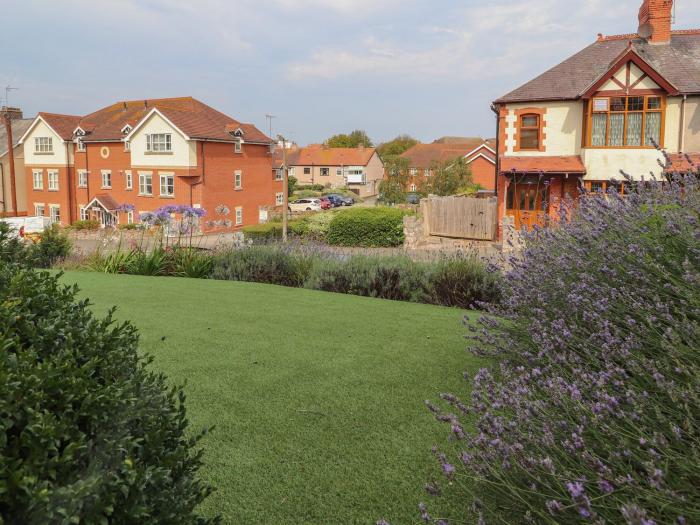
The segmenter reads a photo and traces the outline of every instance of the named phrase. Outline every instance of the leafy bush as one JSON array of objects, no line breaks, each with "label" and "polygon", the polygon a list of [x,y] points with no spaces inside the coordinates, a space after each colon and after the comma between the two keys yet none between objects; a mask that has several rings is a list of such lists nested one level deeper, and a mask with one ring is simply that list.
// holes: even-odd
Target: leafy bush
[{"label": "leafy bush", "polygon": [[0,261],[19,264],[26,261],[27,253],[26,247],[20,238],[15,233],[8,223],[0,221]]},{"label": "leafy bush", "polygon": [[310,184],[306,185],[297,185],[295,189],[297,191],[310,190],[316,192],[320,192],[324,190],[325,186],[321,184]]},{"label": "leafy bush", "polygon": [[97,220],[78,220],[73,223],[70,228],[77,231],[81,231],[85,230],[90,231],[97,231],[100,227],[100,222]]},{"label": "leafy bush", "polygon": [[128,231],[140,229],[142,227],[137,223],[131,223],[127,224],[122,224],[118,225],[118,230]]},{"label": "leafy bush", "polygon": [[58,260],[66,257],[70,254],[71,248],[71,241],[56,223],[45,229],[40,238],[40,241],[31,245],[28,250],[28,256],[29,264],[38,268],[49,268]]},{"label": "leafy bush", "polygon": [[1,457],[0,492],[0,511],[6,523],[176,523],[205,524],[217,521],[198,515],[196,509],[212,490],[196,477],[201,464],[201,453],[196,446],[202,434],[192,436],[186,418],[183,389],[169,386],[164,376],[150,371],[148,359],[138,355],[138,333],[129,323],[115,324],[111,313],[104,319],[95,319],[87,301],[75,301],[76,289],[63,286],[52,275],[19,269],[0,262],[0,377],[3,387],[0,396]]},{"label": "leafy bush", "polygon": [[312,289],[394,300],[420,302],[424,300],[424,284],[426,280],[426,268],[424,264],[419,264],[406,257],[378,257],[354,256],[347,260],[329,259],[319,260],[313,267],[305,286]]},{"label": "leafy bush", "polygon": [[378,207],[374,208],[355,208],[336,213],[330,224],[326,238],[328,243],[332,245],[371,247],[388,247],[401,245],[404,239],[403,228],[403,217],[406,212],[398,209],[385,207]]},{"label": "leafy bush", "polygon": [[307,277],[312,262],[310,258],[299,256],[279,246],[254,246],[231,250],[217,256],[213,263],[212,278],[216,279],[255,282],[296,287],[302,286]]},{"label": "leafy bush", "polygon": [[307,198],[315,198],[320,197],[321,193],[320,191],[307,189],[300,190],[296,190],[294,194],[294,199]]},{"label": "leafy bush", "polygon": [[246,239],[250,240],[255,243],[268,242],[273,240],[282,239],[282,223],[270,222],[269,223],[246,226],[242,230]]},{"label": "leafy bush", "polygon": [[467,309],[484,302],[497,303],[500,298],[500,274],[496,269],[487,267],[484,263],[475,257],[462,257],[443,258],[431,266],[428,279],[427,293],[432,303],[445,306],[458,307]]},{"label": "leafy bush", "polygon": [[331,213],[315,213],[298,220],[293,229],[294,233],[300,236],[306,237],[318,241],[325,241],[331,222],[335,215]]},{"label": "leafy bush", "polygon": [[526,237],[526,249],[504,280],[504,300],[471,328],[477,354],[497,357],[501,368],[480,370],[474,379],[468,403],[451,394],[442,395],[448,410],[428,404],[440,420],[449,422],[451,437],[457,440],[458,452],[436,452],[448,480],[442,494],[464,502],[464,511],[454,522],[474,522],[479,513],[486,522],[671,524],[700,523],[700,271],[700,186],[693,176],[664,185],[630,186],[627,195],[593,195],[580,199],[571,219]]}]

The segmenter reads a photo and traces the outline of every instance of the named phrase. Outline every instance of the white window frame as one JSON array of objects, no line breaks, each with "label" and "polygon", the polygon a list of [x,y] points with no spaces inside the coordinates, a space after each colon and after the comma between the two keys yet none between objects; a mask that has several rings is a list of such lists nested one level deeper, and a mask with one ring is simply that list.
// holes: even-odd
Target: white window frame
[{"label": "white window frame", "polygon": [[[153,187],[152,172],[139,172],[139,195],[148,196],[153,196]],[[150,192],[143,191],[147,188],[147,186],[150,186]],[[148,185],[145,183],[148,178],[149,183]]]},{"label": "white window frame", "polygon": [[174,197],[175,191],[175,186],[174,182],[175,178],[173,173],[159,173],[159,193],[161,197]]},{"label": "white window frame", "polygon": [[243,153],[242,152],[242,141],[240,140],[238,140],[234,142],[234,153],[239,154]]},{"label": "white window frame", "polygon": [[43,190],[44,187],[43,182],[43,170],[32,170],[33,184],[33,189],[36,190]]},{"label": "white window frame", "polygon": [[415,183],[410,185],[410,190],[411,192],[415,192],[417,191],[417,187]]},{"label": "white window frame", "polygon": [[283,181],[284,179],[284,168],[278,168],[275,173],[275,181]]},{"label": "white window frame", "polygon": [[125,173],[125,189],[128,190],[133,190],[133,174],[131,170],[125,170],[124,175]]},{"label": "white window frame", "polygon": [[239,206],[235,208],[235,226],[239,226],[243,224],[243,207]]},{"label": "white window frame", "polygon": [[82,188],[86,188],[88,185],[88,171],[83,169],[79,169],[81,170],[78,170],[78,178],[77,187]]},{"label": "white window frame", "polygon": [[80,220],[84,221],[89,219],[89,212],[87,208],[83,205],[79,205],[79,214]]},{"label": "white window frame", "polygon": [[85,145],[81,138],[77,138],[76,141],[76,149],[78,152],[82,152],[86,151]]},{"label": "white window frame", "polygon": [[[34,203],[34,208],[35,216],[44,216],[45,212],[45,204],[40,204]],[[38,212],[41,211],[41,213]]]},{"label": "white window frame", "polygon": [[35,149],[35,153],[42,154],[48,154],[53,153],[53,142],[52,137],[34,137]]},{"label": "white window frame", "polygon": [[129,152],[130,150],[130,141],[124,141],[124,150],[125,152]]},{"label": "white window frame", "polygon": [[47,187],[48,191],[52,191],[55,192],[59,191],[59,171],[54,169],[50,169],[52,170],[47,170],[47,175],[48,185]]},{"label": "white window frame", "polygon": [[276,192],[275,199],[276,205],[283,205],[284,203],[284,193],[282,192],[278,192],[277,194]]},{"label": "white window frame", "polygon": [[242,188],[242,171],[237,169],[234,173],[234,189],[237,190],[241,190]]},{"label": "white window frame", "polygon": [[129,210],[128,212],[127,210],[127,224],[133,224],[134,222],[134,214],[133,210]]},{"label": "white window frame", "polygon": [[104,189],[112,189],[111,171],[112,170],[101,170],[101,188]]},{"label": "white window frame", "polygon": [[172,152],[172,134],[168,133],[155,133],[146,135],[146,151],[153,153],[165,153]]},{"label": "white window frame", "polygon": [[50,204],[49,207],[49,217],[52,223],[60,223],[61,219],[61,214],[60,205],[54,204]]}]

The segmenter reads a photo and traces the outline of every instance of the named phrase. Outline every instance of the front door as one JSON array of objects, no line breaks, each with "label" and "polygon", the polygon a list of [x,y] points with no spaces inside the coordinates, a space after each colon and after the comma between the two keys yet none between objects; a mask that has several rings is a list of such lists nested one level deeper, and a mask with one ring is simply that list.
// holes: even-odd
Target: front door
[{"label": "front door", "polygon": [[516,229],[526,228],[531,229],[536,225],[543,226],[545,222],[548,205],[548,185],[539,182],[523,183],[511,182],[508,188],[507,199],[506,214],[514,217],[514,221]]}]

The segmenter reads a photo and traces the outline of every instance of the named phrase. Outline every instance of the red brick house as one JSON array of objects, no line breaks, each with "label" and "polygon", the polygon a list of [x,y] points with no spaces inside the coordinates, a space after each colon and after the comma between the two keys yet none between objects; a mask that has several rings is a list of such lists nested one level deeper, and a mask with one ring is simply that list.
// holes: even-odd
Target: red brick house
[{"label": "red brick house", "polygon": [[[268,210],[276,206],[276,194],[282,191],[282,184],[272,176],[271,140],[253,125],[239,122],[191,97],[119,102],[82,117],[40,112],[20,141],[24,146],[28,207],[31,214],[48,216],[65,226],[81,219],[97,219],[104,226],[137,222],[140,214],[153,211],[165,205],[176,205],[204,209],[212,219],[216,208],[223,205],[229,210],[232,229],[266,220]],[[202,229],[213,229],[204,219]]]},{"label": "red brick house", "polygon": [[498,182],[499,218],[513,215],[517,228],[542,223],[547,216],[556,216],[561,203],[566,197],[577,198],[582,188],[589,191],[616,188],[624,192],[624,180],[621,169],[635,180],[663,177],[664,154],[656,148],[661,147],[673,159],[672,169],[683,168],[686,153],[696,157],[700,151],[700,30],[671,30],[673,0],[644,0],[639,11],[639,28],[637,33],[611,36],[599,35],[595,42],[563,62],[495,101],[493,107],[498,116]]},{"label": "red brick house", "polygon": [[495,172],[496,157],[495,146],[490,142],[480,138],[462,138],[457,137],[440,139],[428,144],[417,144],[399,156],[407,161],[409,172],[409,184],[408,191],[419,191],[421,187],[433,173],[436,166],[463,157],[471,169],[472,181],[480,186],[484,193],[494,193],[496,181]]}]

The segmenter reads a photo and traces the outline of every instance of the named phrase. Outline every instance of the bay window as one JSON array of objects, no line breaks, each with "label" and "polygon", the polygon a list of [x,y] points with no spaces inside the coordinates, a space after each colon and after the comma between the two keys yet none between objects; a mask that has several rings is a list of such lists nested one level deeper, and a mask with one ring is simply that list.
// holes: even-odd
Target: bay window
[{"label": "bay window", "polygon": [[588,140],[588,147],[633,148],[662,146],[662,127],[664,107],[664,101],[661,96],[655,95],[643,96],[595,97],[590,105],[589,117],[590,121],[590,129]]}]

